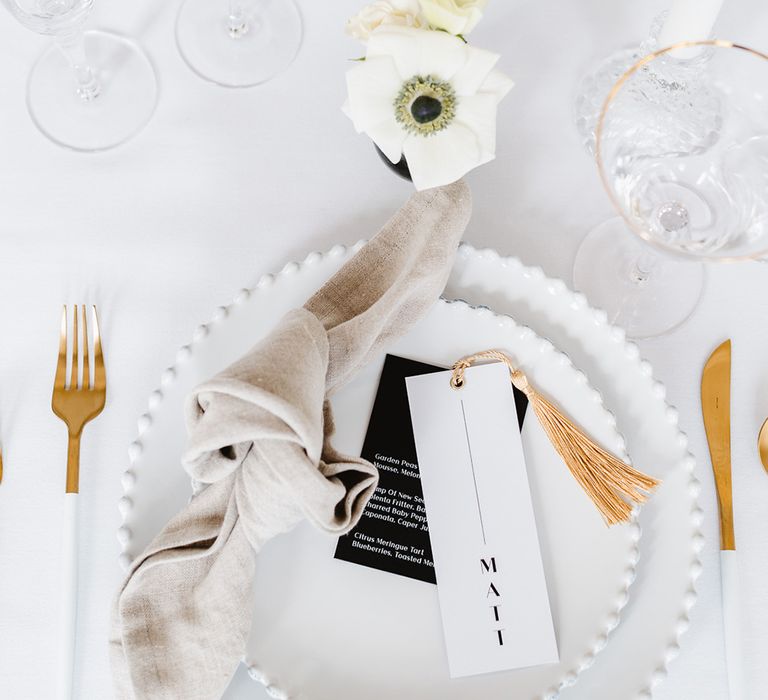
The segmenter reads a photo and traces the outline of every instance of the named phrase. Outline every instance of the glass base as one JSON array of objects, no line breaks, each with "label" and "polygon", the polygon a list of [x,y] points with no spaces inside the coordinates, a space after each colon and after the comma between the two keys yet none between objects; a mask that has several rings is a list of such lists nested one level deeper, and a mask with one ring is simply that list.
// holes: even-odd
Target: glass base
[{"label": "glass base", "polygon": [[658,253],[653,248],[639,240],[629,231],[623,219],[618,217],[602,223],[588,234],[578,250],[574,267],[574,287],[588,298],[589,302],[607,313],[610,323],[622,326],[630,338],[640,339],[660,336],[677,328],[690,317],[700,302],[705,287],[706,271],[702,263],[676,260]]},{"label": "glass base", "polygon": [[184,0],[176,20],[176,40],[181,56],[193,71],[204,79],[226,87],[250,87],[266,82],[288,67],[295,58],[302,41],[302,19],[294,0],[242,0],[232,4],[241,10],[242,21],[233,23],[226,0]]},{"label": "glass base", "polygon": [[84,33],[84,46],[86,55],[101,86],[98,96],[90,100],[84,100],[76,92],[72,68],[66,56],[58,46],[54,45],[47,49],[36,62],[29,77],[27,92],[27,103],[31,118],[43,134],[59,145],[80,151],[96,151],[108,149],[123,143],[135,135],[147,124],[157,104],[158,86],[154,68],[145,53],[135,42],[118,35],[102,31],[93,30]]}]

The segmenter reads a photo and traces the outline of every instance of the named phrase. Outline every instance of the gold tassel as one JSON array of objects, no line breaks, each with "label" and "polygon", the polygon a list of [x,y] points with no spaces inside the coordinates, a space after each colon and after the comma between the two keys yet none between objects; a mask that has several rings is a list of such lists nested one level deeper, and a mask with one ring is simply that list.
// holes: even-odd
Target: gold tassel
[{"label": "gold tassel", "polygon": [[633,504],[645,502],[650,494],[661,482],[635,469],[598,445],[575,424],[557,407],[533,388],[524,373],[514,367],[509,357],[500,351],[488,350],[461,359],[454,364],[451,385],[458,390],[463,385],[464,371],[478,360],[496,360],[502,362],[508,367],[512,384],[526,395],[539,421],[555,449],[560,455],[576,480],[594,503],[609,526],[630,520]]}]

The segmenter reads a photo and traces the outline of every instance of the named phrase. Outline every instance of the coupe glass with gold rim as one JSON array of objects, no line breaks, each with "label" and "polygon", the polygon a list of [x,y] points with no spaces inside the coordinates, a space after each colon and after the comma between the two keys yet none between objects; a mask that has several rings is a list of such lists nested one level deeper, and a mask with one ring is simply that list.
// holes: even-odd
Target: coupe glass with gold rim
[{"label": "coupe glass with gold rim", "polygon": [[654,52],[638,61],[621,76],[606,99],[597,124],[595,156],[604,187],[620,216],[601,224],[588,235],[577,253],[573,283],[634,338],[652,337],[675,329],[693,313],[703,293],[705,278],[704,262],[759,259],[768,254],[768,55],[731,42],[712,40],[683,43]]},{"label": "coupe glass with gold rim", "polygon": [[20,23],[33,31],[55,37],[54,44],[43,53],[32,68],[27,85],[27,105],[33,121],[44,134],[60,145],[83,151],[97,151],[115,146],[129,139],[144,127],[154,112],[158,90],[154,68],[141,48],[134,42],[124,37],[104,31],[84,31],[83,26],[92,8],[93,0],[0,0]]},{"label": "coupe glass with gold rim", "polygon": [[184,0],[178,14],[176,24],[176,42],[182,57],[191,69],[202,78],[225,87],[250,87],[266,82],[281,72],[294,61],[302,40],[302,22],[299,10],[294,0]]}]

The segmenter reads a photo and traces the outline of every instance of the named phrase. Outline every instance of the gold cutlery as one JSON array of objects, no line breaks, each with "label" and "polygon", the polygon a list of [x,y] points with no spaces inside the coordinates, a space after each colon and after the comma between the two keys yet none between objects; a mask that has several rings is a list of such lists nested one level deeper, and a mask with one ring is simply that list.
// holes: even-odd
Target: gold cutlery
[{"label": "gold cutlery", "polygon": [[761,461],[766,471],[768,472],[768,420],[766,420],[761,427],[758,438],[758,449]]},{"label": "gold cutlery", "polygon": [[[58,358],[52,398],[52,411],[66,424],[68,431],[68,445],[63,540],[62,622],[60,628],[60,661],[58,681],[58,697],[64,700],[72,698],[77,609],[78,535],[77,499],[79,488],[80,442],[84,426],[102,412],[106,399],[106,377],[96,307],[92,308],[93,352],[89,346],[86,307],[74,305],[71,336],[69,332],[66,305],[62,314]],[[68,340],[71,348],[70,377],[67,383]],[[78,333],[78,316],[81,320],[82,334]],[[93,364],[93,381],[91,377],[91,356]]]},{"label": "gold cutlery", "polygon": [[741,632],[736,551],[733,512],[730,431],[731,340],[720,345],[707,360],[702,374],[701,393],[702,411],[715,479],[720,520],[721,558],[721,581],[725,646],[730,700],[744,700],[743,669],[741,665]]}]

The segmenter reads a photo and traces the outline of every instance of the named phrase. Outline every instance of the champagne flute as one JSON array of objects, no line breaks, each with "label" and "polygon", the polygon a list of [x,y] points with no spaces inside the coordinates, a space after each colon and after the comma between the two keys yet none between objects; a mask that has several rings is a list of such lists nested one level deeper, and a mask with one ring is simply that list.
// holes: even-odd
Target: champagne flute
[{"label": "champagne flute", "polygon": [[266,82],[287,68],[295,58],[302,41],[302,17],[294,0],[183,0],[176,21],[176,42],[181,55],[192,71],[205,80],[227,87],[250,87]]},{"label": "champagne flute", "polygon": [[32,68],[27,85],[27,105],[32,120],[45,135],[57,144],[81,151],[96,151],[111,148],[128,140],[144,127],[154,112],[158,91],[154,68],[141,48],[134,41],[112,33],[94,30],[84,31],[83,26],[91,11],[94,0],[0,0],[20,23],[33,31],[54,37],[54,42],[38,59]]},{"label": "champagne flute", "polygon": [[574,284],[635,338],[652,337],[676,328],[693,313],[702,295],[705,277],[704,262],[763,259],[768,253],[768,54],[720,39],[676,44],[644,56],[620,77],[606,99],[596,127],[595,157],[604,187],[620,216],[605,223],[589,233],[576,256]]}]

